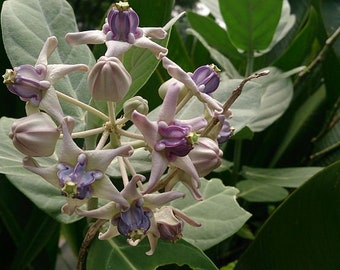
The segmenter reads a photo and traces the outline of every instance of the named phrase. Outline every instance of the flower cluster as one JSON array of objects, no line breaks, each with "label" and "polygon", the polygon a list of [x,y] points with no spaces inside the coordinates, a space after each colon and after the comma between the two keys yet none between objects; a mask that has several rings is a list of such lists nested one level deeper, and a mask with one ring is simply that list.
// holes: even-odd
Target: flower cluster
[{"label": "flower cluster", "polygon": [[[107,239],[120,234],[125,236],[131,245],[136,245],[146,236],[150,243],[151,248],[148,255],[154,252],[158,239],[173,242],[181,238],[185,223],[195,227],[202,226],[179,209],[173,207],[168,203],[184,197],[184,193],[176,191],[176,185],[179,181],[186,186],[194,198],[198,200],[204,199],[200,191],[200,178],[207,175],[221,164],[222,152],[218,145],[229,139],[232,134],[232,129],[228,121],[231,116],[230,110],[212,97],[220,82],[219,69],[214,65],[205,65],[197,68],[193,73],[187,72],[166,56],[168,50],[151,39],[165,39],[167,30],[180,16],[174,19],[165,27],[140,28],[138,14],[125,2],[119,2],[112,5],[101,30],[93,30],[66,34],[65,39],[71,45],[105,43],[107,50],[92,67],[77,63],[70,65],[59,64],[53,65],[48,64],[47,60],[57,47],[57,37],[48,37],[34,66],[26,64],[7,70],[3,77],[8,89],[26,103],[26,116],[14,122],[9,135],[17,149],[24,154],[23,163],[24,168],[40,176],[60,191],[60,196],[64,196],[66,201],[61,210],[64,214],[71,214],[107,220],[108,224],[107,231],[99,235],[99,239]],[[161,62],[171,78],[159,88],[163,101],[158,110],[158,118],[150,118],[147,100],[137,96],[127,99],[127,95],[133,82],[130,74],[122,62],[123,54],[134,46],[147,49]],[[56,81],[74,71],[86,72],[89,88],[93,99],[107,102],[108,115],[94,107],[87,111],[101,116],[106,121],[101,127],[74,133],[75,119],[64,113],[59,99],[65,96],[54,87]],[[130,158],[138,147],[150,153],[151,170],[148,178],[136,172]],[[178,114],[191,98],[197,99],[204,105],[201,114],[189,119],[182,119]],[[123,188],[119,190],[116,183],[108,176],[107,171],[115,158],[119,166]],[[92,135],[101,135],[94,148],[86,149],[85,145],[81,147],[74,141],[74,137],[83,138]],[[56,154],[55,164],[49,166],[41,166],[38,157],[48,157]],[[123,116],[117,120],[115,113],[115,104],[124,100]],[[86,205],[95,198],[99,198],[104,203],[101,207],[86,209]],[[72,105],[87,109],[91,106],[80,101],[68,98]],[[124,125],[130,121],[138,132],[123,129]]]}]

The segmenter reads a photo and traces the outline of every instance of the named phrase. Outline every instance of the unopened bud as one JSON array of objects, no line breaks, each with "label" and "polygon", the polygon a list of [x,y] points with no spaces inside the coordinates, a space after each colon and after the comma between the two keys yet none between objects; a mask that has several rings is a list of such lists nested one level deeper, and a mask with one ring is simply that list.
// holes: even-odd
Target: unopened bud
[{"label": "unopened bud", "polygon": [[203,177],[210,173],[213,170],[221,165],[223,152],[219,147],[216,141],[206,137],[199,137],[198,142],[188,155],[192,161],[200,177]]},{"label": "unopened bud", "polygon": [[55,149],[55,146],[60,134],[60,130],[58,129],[56,125],[50,117],[45,113],[38,112],[23,118],[17,120],[13,123],[11,131],[9,134],[9,136],[13,141],[14,146],[21,152],[26,155],[34,157],[43,157],[52,155]]},{"label": "unopened bud", "polygon": [[158,91],[159,95],[161,98],[161,99],[165,99],[164,98],[166,94],[169,89],[169,86],[175,83],[179,85],[180,85],[180,91],[178,95],[178,102],[180,102],[186,94],[188,91],[188,90],[184,85],[184,84],[180,82],[173,78],[172,78],[162,83],[163,84],[159,87]]},{"label": "unopened bud", "polygon": [[198,68],[197,68],[191,76],[193,80],[196,84],[199,89],[201,89],[200,91],[204,93],[209,94],[213,92],[218,88],[220,81],[219,73],[220,71],[215,65],[211,64],[212,65],[205,65]]},{"label": "unopened bud", "polygon": [[123,105],[124,115],[127,119],[131,119],[131,116],[132,112],[136,110],[138,112],[144,115],[146,115],[148,112],[149,111],[148,102],[147,100],[139,96],[134,96],[126,101]]},{"label": "unopened bud", "polygon": [[88,82],[92,97],[96,100],[110,101],[117,102],[123,99],[126,94],[131,86],[132,80],[130,75],[121,62],[118,58],[114,57],[108,57],[102,56],[91,70],[88,77]]}]

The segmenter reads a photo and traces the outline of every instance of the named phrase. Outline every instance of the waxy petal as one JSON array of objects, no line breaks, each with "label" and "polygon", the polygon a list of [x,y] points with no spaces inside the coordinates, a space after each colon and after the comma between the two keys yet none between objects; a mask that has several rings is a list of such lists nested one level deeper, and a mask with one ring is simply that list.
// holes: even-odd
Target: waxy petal
[{"label": "waxy petal", "polygon": [[146,194],[143,196],[144,202],[143,206],[152,209],[159,208],[168,203],[174,200],[185,197],[185,193],[177,191],[166,191],[168,192],[158,193]]},{"label": "waxy petal", "polygon": [[168,90],[161,107],[158,117],[158,121],[163,121],[169,124],[174,121],[175,114],[178,97],[179,91],[180,93],[180,88],[178,84],[174,83],[169,86]]},{"label": "waxy petal", "polygon": [[102,33],[104,32],[100,30],[91,30],[87,31],[79,32],[67,33],[65,37],[65,38],[68,43],[72,45],[89,44],[103,44],[106,40],[106,34]]},{"label": "waxy petal", "polygon": [[137,39],[136,40],[134,44],[137,47],[149,49],[156,57],[158,59],[162,59],[168,53],[168,49],[154,42],[148,38],[144,36]]},{"label": "waxy petal", "polygon": [[110,202],[106,204],[105,205],[93,210],[88,210],[77,209],[76,212],[78,215],[95,218],[100,219],[104,219],[111,220],[112,217],[116,215],[120,212],[116,206],[116,203],[114,202]]},{"label": "waxy petal", "polygon": [[48,37],[44,44],[36,62],[36,65],[41,65],[39,64],[46,65],[46,67],[48,63],[48,59],[58,46],[58,41],[56,37],[54,36],[50,36],[52,37]]},{"label": "waxy petal", "polygon": [[153,148],[153,147],[156,142],[158,134],[158,128],[156,123],[154,122],[149,121],[149,120],[145,115],[141,114],[136,111],[134,111],[131,116],[132,120],[136,127],[140,130],[143,135],[146,142],[149,146]]},{"label": "waxy petal", "polygon": [[58,180],[57,173],[57,167],[56,165],[47,167],[41,167],[37,161],[31,157],[26,156],[23,160],[23,167],[28,170],[34,173],[39,175],[43,178],[48,182],[59,189],[60,189],[59,178]]},{"label": "waxy petal", "polygon": [[152,168],[147,187],[142,193],[145,194],[149,193],[155,186],[162,176],[166,169],[168,164],[168,160],[166,158],[164,154],[153,150],[152,155]]},{"label": "waxy petal", "polygon": [[93,182],[91,186],[93,191],[92,196],[97,197],[108,200],[113,201],[125,207],[129,207],[129,203],[127,201],[123,196],[112,183],[110,179],[105,175],[104,174],[103,178],[97,180]]},{"label": "waxy petal", "polygon": [[134,201],[142,198],[142,196],[138,191],[136,186],[138,181],[144,182],[145,178],[143,175],[137,174],[132,177],[132,178],[129,182],[124,188],[121,193],[128,202],[131,203]]}]

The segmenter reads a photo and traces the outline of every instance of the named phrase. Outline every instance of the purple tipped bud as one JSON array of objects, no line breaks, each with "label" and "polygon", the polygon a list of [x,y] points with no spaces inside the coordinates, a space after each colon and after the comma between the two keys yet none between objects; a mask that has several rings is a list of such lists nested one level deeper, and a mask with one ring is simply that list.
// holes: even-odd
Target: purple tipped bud
[{"label": "purple tipped bud", "polygon": [[139,18],[136,12],[131,8],[127,2],[120,2],[114,4],[107,17],[106,25],[104,23],[103,30],[106,35],[107,33],[107,40],[113,40],[127,42],[131,44],[135,43],[135,39],[140,38],[143,34],[142,30],[138,27],[139,25]]},{"label": "purple tipped bud", "polygon": [[42,98],[42,91],[47,90],[50,86],[50,82],[45,79],[47,71],[46,66],[42,65],[37,65],[36,67],[26,64],[14,68],[14,70],[10,69],[7,69],[5,74],[3,75],[4,81],[3,81],[6,85],[10,92],[19,96],[21,100],[26,101],[30,101],[33,105],[38,106]]},{"label": "purple tipped bud", "polygon": [[11,132],[10,132],[9,136],[13,141],[14,146],[21,152],[26,155],[34,157],[41,157],[48,156],[52,155],[55,149],[55,146],[60,134],[60,130],[58,129],[56,125],[53,121],[47,114],[39,112],[17,120],[13,123]]},{"label": "purple tipped bud", "polygon": [[231,126],[228,120],[222,115],[220,117],[219,115],[219,120],[221,128],[217,137],[217,140],[219,144],[221,144],[227,141],[233,134],[234,130]]},{"label": "purple tipped bud", "polygon": [[191,76],[193,80],[199,88],[201,92],[208,94],[212,93],[213,92],[218,88],[220,81],[219,73],[220,71],[215,65],[211,64],[212,65],[207,65],[197,68]]},{"label": "purple tipped bud", "polygon": [[132,80],[130,75],[121,62],[118,58],[114,57],[108,57],[102,56],[91,70],[88,77],[88,81],[89,87],[91,91],[92,97],[96,100],[112,101],[117,102],[123,99],[126,94],[131,86]]},{"label": "purple tipped bud", "polygon": [[206,137],[199,137],[198,141],[193,150],[189,153],[189,157],[190,157],[200,177],[203,177],[210,173],[213,170],[221,165],[223,152],[220,149],[217,143],[211,139]]}]

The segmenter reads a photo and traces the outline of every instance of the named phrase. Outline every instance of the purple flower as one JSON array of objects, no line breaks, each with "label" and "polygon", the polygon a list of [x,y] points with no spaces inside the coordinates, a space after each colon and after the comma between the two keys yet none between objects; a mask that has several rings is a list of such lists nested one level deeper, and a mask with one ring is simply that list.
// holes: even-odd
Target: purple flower
[{"label": "purple flower", "polygon": [[99,240],[108,239],[121,234],[126,237],[129,244],[134,246],[136,245],[147,236],[150,244],[150,250],[146,253],[151,256],[155,250],[160,234],[157,227],[153,213],[155,212],[164,205],[176,199],[184,197],[184,193],[173,191],[166,192],[155,194],[146,194],[142,195],[137,189],[137,181],[144,181],[145,177],[141,175],[135,174],[125,188],[121,191],[121,195],[128,201],[130,207],[127,207],[118,203],[110,202],[99,208],[87,211],[79,209],[76,210],[78,214],[83,216],[101,219],[105,219],[109,221],[109,227],[107,231],[99,234]]},{"label": "purple flower", "polygon": [[112,160],[118,155],[129,156],[132,152],[132,148],[128,145],[119,147],[115,149],[99,150],[92,150],[84,151],[78,147],[72,138],[69,130],[72,129],[73,123],[70,118],[65,118],[62,123],[63,139],[61,147],[58,156],[58,162],[54,165],[47,167],[41,167],[36,160],[31,157],[25,157],[23,161],[24,168],[39,175],[51,184],[61,190],[62,194],[66,196],[67,203],[62,208],[62,212],[70,215],[74,212],[76,208],[86,203],[90,197],[97,197],[113,201],[129,208],[128,202],[122,196],[105,173]]},{"label": "purple flower", "polygon": [[76,71],[81,71],[85,72],[88,71],[88,67],[83,64],[76,64],[72,65],[62,64],[48,64],[48,59],[57,47],[58,41],[56,37],[51,36],[45,42],[36,62],[35,66],[26,64],[16,67],[13,69],[6,69],[6,73],[3,75],[4,81],[9,91],[19,96],[23,101],[27,101],[27,110],[31,112],[37,112],[37,107],[55,117],[59,122],[62,121],[63,115],[62,110],[55,92],[53,85],[56,81],[71,72]]},{"label": "purple flower", "polygon": [[120,2],[113,5],[108,14],[104,24],[101,30],[92,30],[80,32],[68,33],[65,37],[68,43],[73,45],[86,44],[101,44],[106,43],[107,49],[105,56],[110,57],[119,57],[133,46],[149,49],[158,59],[162,58],[168,51],[166,48],[152,41],[150,38],[163,39],[165,38],[167,34],[166,30],[170,28],[182,14],[181,14],[171,21],[164,27],[149,27],[139,28],[139,18],[136,12],[131,8],[127,2]]},{"label": "purple flower", "polygon": [[148,186],[144,193],[151,192],[158,182],[169,164],[171,167],[175,167],[185,171],[191,176],[193,180],[193,189],[199,189],[199,177],[195,168],[188,154],[192,148],[198,137],[195,132],[201,129],[206,125],[206,121],[203,117],[199,117],[188,120],[174,120],[178,95],[180,90],[179,86],[177,83],[170,85],[163,102],[157,121],[151,121],[145,116],[135,111],[132,115],[132,121],[141,132],[143,135],[147,144],[153,149],[152,154],[152,167],[150,176]]},{"label": "purple flower", "polygon": [[189,90],[201,101],[206,104],[212,111],[216,111],[218,114],[223,112],[222,104],[213,98],[208,94],[215,90],[215,86],[217,89],[219,82],[217,79],[218,77],[215,71],[207,71],[207,65],[197,69],[194,74],[189,73],[185,72],[182,68],[168,58],[166,57],[162,57],[163,67],[167,70],[168,74],[179,82],[177,83],[183,84]]}]

